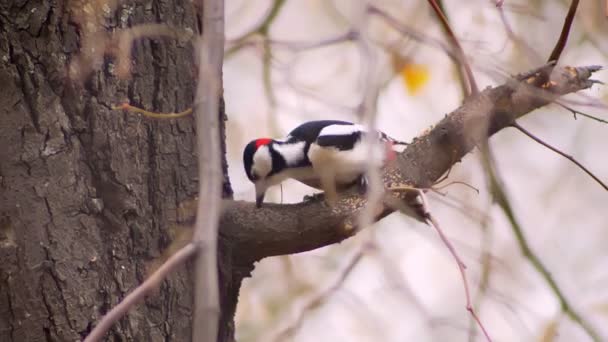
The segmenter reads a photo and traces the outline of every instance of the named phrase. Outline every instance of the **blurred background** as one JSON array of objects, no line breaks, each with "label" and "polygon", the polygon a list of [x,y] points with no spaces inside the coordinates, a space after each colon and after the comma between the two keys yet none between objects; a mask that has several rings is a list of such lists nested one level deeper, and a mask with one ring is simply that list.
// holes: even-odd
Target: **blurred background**
[{"label": "blurred background", "polygon": [[[305,121],[321,119],[361,120],[363,97],[378,90],[376,126],[390,135],[408,142],[458,107],[464,98],[459,70],[435,41],[448,44],[439,22],[427,1],[271,0],[227,0],[226,9],[225,97],[228,117],[227,136],[230,175],[236,198],[254,201],[254,188],[243,172],[242,149],[250,140],[261,137],[280,137]],[[456,264],[433,229],[395,213],[343,243],[302,254],[262,259],[242,288],[236,320],[238,341],[484,341],[465,308],[465,295]],[[507,193],[532,251],[538,256],[576,312],[603,337],[608,338],[608,193],[575,165],[514,129],[503,130],[489,141]],[[559,299],[521,251],[512,228],[501,209],[492,203],[478,151],[454,166],[447,181],[467,182],[471,187],[455,184],[429,194],[430,208],[466,263],[471,291],[478,314],[494,341],[591,341],[589,335],[562,310]],[[480,89],[504,83],[506,77],[544,64],[559,36],[570,1],[505,0],[500,11],[492,0],[443,1],[446,15],[469,60]],[[554,103],[524,117],[519,124],[546,141],[574,157],[604,181],[608,181],[608,125],[574,114]],[[594,64],[606,65],[608,50],[608,22],[603,1],[581,1],[561,64],[580,66]],[[589,90],[561,99],[561,103],[607,120],[607,87],[595,86]],[[266,201],[295,203],[315,190],[290,180],[267,194]],[[368,4],[397,19],[410,34],[399,33],[381,16],[368,14]],[[373,241],[377,249],[365,252],[349,273],[344,271],[364,241]],[[607,72],[598,72],[594,78],[608,82]],[[356,31],[361,38],[352,40]]]}]

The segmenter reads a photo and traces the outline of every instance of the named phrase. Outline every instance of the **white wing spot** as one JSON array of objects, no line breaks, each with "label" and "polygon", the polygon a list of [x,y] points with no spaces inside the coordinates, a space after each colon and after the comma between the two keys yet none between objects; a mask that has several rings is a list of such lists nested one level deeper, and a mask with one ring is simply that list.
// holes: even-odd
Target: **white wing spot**
[{"label": "white wing spot", "polygon": [[358,132],[367,132],[367,130],[364,126],[357,124],[350,125],[330,125],[324,128],[320,131],[319,136],[343,135],[349,135]]}]

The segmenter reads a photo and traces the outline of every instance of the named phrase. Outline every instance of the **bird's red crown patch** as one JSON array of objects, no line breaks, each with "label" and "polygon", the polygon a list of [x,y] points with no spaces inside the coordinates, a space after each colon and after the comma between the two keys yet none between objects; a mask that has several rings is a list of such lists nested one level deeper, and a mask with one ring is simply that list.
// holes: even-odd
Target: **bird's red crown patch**
[{"label": "bird's red crown patch", "polygon": [[260,138],[262,139],[257,139],[255,143],[256,145],[256,149],[261,148],[259,147],[263,146],[267,145],[271,143],[272,139],[266,138]]}]

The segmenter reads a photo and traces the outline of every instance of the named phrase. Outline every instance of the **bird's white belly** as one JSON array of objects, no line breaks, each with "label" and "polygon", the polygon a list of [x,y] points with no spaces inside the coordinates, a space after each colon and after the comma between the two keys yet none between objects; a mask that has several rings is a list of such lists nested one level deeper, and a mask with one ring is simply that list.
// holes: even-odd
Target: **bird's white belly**
[{"label": "bird's white belly", "polygon": [[381,166],[383,161],[383,156],[374,149],[370,155],[364,145],[358,145],[352,150],[339,150],[335,148],[331,148],[321,147],[315,144],[312,144],[309,151],[308,156],[314,168],[317,173],[332,173],[337,184],[350,184],[356,180],[360,175],[364,174],[367,169],[368,163],[372,163],[376,166]]}]

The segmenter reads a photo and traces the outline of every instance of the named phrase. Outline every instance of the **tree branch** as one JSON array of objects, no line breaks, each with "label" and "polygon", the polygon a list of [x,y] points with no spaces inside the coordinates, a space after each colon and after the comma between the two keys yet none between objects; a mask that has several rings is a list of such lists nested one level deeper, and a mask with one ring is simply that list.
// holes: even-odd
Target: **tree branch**
[{"label": "tree branch", "polygon": [[565,19],[563,27],[559,38],[548,60],[550,62],[557,62],[559,59],[566,45],[568,38],[571,26],[573,22],[576,12],[578,6],[579,0],[572,0],[568,13]]},{"label": "tree branch", "polygon": [[[511,126],[516,119],[555,100],[560,96],[591,87],[595,83],[590,78],[592,73],[601,68],[594,66],[577,68],[567,67],[555,67],[550,64],[516,77],[500,86],[489,88],[466,100],[462,106],[449,114],[435,126],[413,141],[398,157],[396,161],[383,170],[383,179],[386,187],[410,186],[420,188],[428,188],[454,164],[471,151],[482,137],[492,135],[504,128]],[[366,203],[366,198],[355,193],[345,193],[334,208],[327,207],[321,199],[295,204],[267,204],[262,208],[256,209],[254,203],[239,201],[225,201],[221,221],[220,235],[232,244],[236,262],[244,264],[270,256],[297,253],[314,249],[338,242],[354,234],[358,215]],[[551,71],[551,80],[539,87],[532,86],[536,78]],[[379,220],[392,212],[392,208],[384,207],[376,213],[374,219]]]},{"label": "tree branch", "polygon": [[497,171],[493,166],[492,158],[486,143],[484,157],[489,181],[494,200],[500,207],[503,211],[509,222],[516,239],[521,252],[526,259],[531,263],[534,269],[538,272],[557,298],[559,302],[561,310],[584,330],[594,342],[599,342],[603,340],[593,326],[578,313],[572,306],[562,290],[559,287],[556,281],[541,260],[531,248],[528,243],[522,227],[516,217],[507,195],[504,189],[499,175]]},{"label": "tree branch", "polygon": [[171,273],[176,269],[184,264],[191,256],[195,255],[197,249],[195,245],[191,243],[185,246],[176,252],[164,263],[145,281],[130,293],[117,305],[104,316],[91,332],[84,340],[84,342],[94,342],[101,341],[104,336],[114,323],[124,316],[132,307],[140,302],[149,294],[159,287],[162,281]]},{"label": "tree branch", "polygon": [[608,191],[608,186],[603,182],[594,174],[583,165],[577,161],[574,157],[565,153],[553,146],[547,143],[530,132],[521,126],[517,122],[513,123],[513,127],[517,129],[530,138],[540,144],[558,154],[569,160],[590,176],[592,178],[601,186]]},{"label": "tree branch", "polygon": [[195,280],[192,329],[192,341],[209,342],[216,341],[218,334],[218,324],[220,313],[217,253],[218,227],[220,216],[222,189],[222,177],[219,119],[219,104],[222,87],[221,74],[224,49],[224,0],[201,0],[199,4],[202,11],[202,35],[199,45],[198,82],[194,107],[196,115],[196,122],[199,180],[199,199],[194,230],[193,243],[197,246],[198,254],[195,263]]},{"label": "tree branch", "polygon": [[461,46],[450,25],[441,5],[440,5],[434,0],[428,0],[434,11],[439,19],[441,25],[454,49],[458,55],[461,65],[464,70],[466,74],[467,84],[468,88],[465,91],[465,98],[473,94],[477,94],[479,90],[470,66],[468,62],[467,58]]}]

